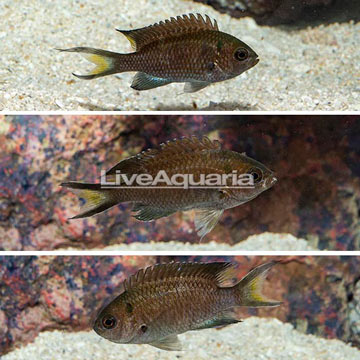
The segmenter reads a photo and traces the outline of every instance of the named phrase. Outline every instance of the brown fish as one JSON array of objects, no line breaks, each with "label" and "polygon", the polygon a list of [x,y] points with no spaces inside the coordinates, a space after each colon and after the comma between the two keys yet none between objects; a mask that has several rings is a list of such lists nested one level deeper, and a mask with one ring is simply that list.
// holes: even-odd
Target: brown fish
[{"label": "brown fish", "polygon": [[82,218],[94,215],[122,202],[134,203],[133,210],[136,214],[135,218],[142,221],[150,221],[171,215],[178,211],[196,210],[195,219],[195,227],[200,237],[204,236],[213,229],[225,209],[237,206],[253,199],[262,192],[270,188],[277,181],[273,172],[257,161],[237,152],[221,149],[221,144],[216,140],[212,141],[205,137],[200,139],[193,137],[171,141],[161,145],[160,149],[150,149],[130,158],[123,160],[106,172],[106,176],[112,178],[119,172],[129,177],[141,174],[147,174],[154,178],[163,170],[169,178],[177,174],[190,174],[198,181],[202,175],[230,175],[234,173],[250,175],[253,179],[253,186],[244,188],[239,186],[231,187],[232,181],[225,186],[215,187],[208,186],[188,188],[178,187],[165,188],[156,186],[142,188],[135,183],[131,188],[122,183],[118,186],[106,188],[103,183],[94,184],[88,183],[70,182],[62,183],[61,186],[70,188],[81,198],[85,200],[80,213],[72,218]]},{"label": "brown fish", "polygon": [[145,270],[141,270],[124,282],[124,291],[99,313],[93,327],[96,333],[113,342],[126,344],[148,344],[166,350],[181,350],[181,345],[178,339],[177,335],[190,330],[198,330],[230,325],[242,321],[237,318],[234,308],[242,306],[253,307],[267,306],[271,307],[280,305],[280,302],[270,300],[263,296],[261,292],[263,282],[267,273],[276,262],[270,262],[259,266],[250,271],[238,284],[228,287],[235,275],[235,267],[230,263],[214,262],[216,263],[173,263],[156,265]]},{"label": "brown fish", "polygon": [[216,20],[212,23],[207,14],[204,18],[200,15],[189,14],[170,19],[150,26],[134,30],[118,30],[128,38],[135,52],[127,54],[123,54],[86,47],[78,47],[67,49],[58,49],[62,51],[83,53],[89,61],[97,65],[88,75],[74,75],[82,79],[91,79],[116,73],[137,71],[131,86],[134,90],[146,90],[176,82],[186,82],[183,92],[195,92],[213,83],[233,78],[256,65],[259,61],[258,56],[248,45],[231,35],[219,31]]}]

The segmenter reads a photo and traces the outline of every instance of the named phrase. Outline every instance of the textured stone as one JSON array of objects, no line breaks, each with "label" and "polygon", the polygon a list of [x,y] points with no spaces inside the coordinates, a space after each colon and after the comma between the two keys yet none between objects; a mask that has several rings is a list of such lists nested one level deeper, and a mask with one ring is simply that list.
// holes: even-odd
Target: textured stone
[{"label": "textured stone", "polygon": [[[274,25],[293,22],[302,19],[311,18],[309,19],[320,18],[320,23],[324,16],[324,9],[325,9],[336,2],[333,0],[194,0],[196,1],[208,4],[212,6],[219,11],[228,13],[232,16],[237,17],[252,16],[259,24]],[[340,11],[345,9],[351,12],[352,5],[350,1],[341,1],[347,4],[340,9]]]}]

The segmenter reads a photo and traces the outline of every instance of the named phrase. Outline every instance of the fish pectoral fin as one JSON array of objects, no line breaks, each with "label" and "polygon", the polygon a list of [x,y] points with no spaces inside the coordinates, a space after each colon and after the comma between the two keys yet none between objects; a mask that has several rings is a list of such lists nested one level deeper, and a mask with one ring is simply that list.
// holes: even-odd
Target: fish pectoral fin
[{"label": "fish pectoral fin", "polygon": [[217,223],[219,219],[223,213],[224,210],[216,210],[202,209],[198,209],[195,213],[195,228],[197,232],[201,239],[213,229]]},{"label": "fish pectoral fin", "polygon": [[172,83],[172,81],[167,79],[152,76],[142,72],[137,72],[134,77],[131,86],[134,90],[139,90],[139,91],[152,89]]},{"label": "fish pectoral fin", "polygon": [[193,93],[198,91],[206,87],[210,84],[209,82],[197,81],[192,81],[190,82],[186,82],[184,86],[184,92],[187,93]]},{"label": "fish pectoral fin", "polygon": [[133,216],[138,220],[145,221],[150,221],[169,216],[176,212],[173,210],[166,210],[142,204],[134,204],[132,211],[138,213]]},{"label": "fish pectoral fin", "polygon": [[215,316],[215,318],[206,321],[198,326],[191,330],[199,330],[211,328],[215,328],[222,327],[237,323],[242,321],[241,319],[237,319],[235,312],[232,310],[227,310],[223,312],[222,312]]},{"label": "fish pectoral fin", "polygon": [[155,342],[148,344],[150,345],[158,348],[163,350],[172,351],[181,351],[182,349],[182,347],[177,335],[172,335],[168,336]]}]

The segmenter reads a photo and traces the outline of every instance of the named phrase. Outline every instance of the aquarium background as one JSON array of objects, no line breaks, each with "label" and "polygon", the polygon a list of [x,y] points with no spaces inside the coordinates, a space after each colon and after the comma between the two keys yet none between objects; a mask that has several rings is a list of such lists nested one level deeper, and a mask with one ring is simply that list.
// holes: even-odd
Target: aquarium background
[{"label": "aquarium background", "polygon": [[152,222],[139,222],[131,216],[131,204],[122,204],[94,217],[69,221],[68,218],[78,213],[78,201],[75,195],[58,185],[69,180],[98,182],[101,169],[108,169],[119,161],[149,148],[156,148],[163,142],[184,136],[208,136],[212,139],[219,139],[224,149],[243,152],[274,170],[278,179],[276,185],[248,203],[225,211],[218,225],[201,242],[206,243],[212,241],[233,245],[241,242],[251,235],[267,232],[278,233],[287,233],[306,239],[314,249],[343,250],[360,250],[360,116],[164,116],[18,116],[2,116],[0,123],[0,248],[4,250],[48,250],[71,247],[82,249],[101,248],[114,244],[129,244],[135,242],[167,242],[172,240],[184,243],[199,244],[199,238],[194,230],[193,212],[180,213]]},{"label": "aquarium background", "polygon": [[280,307],[259,309],[239,308],[239,316],[246,318],[250,316],[274,317],[284,322],[290,322],[298,331],[329,339],[337,338],[359,347],[360,321],[359,273],[360,263],[359,257],[341,257],[335,256],[307,257],[290,256],[284,257],[250,256],[223,257],[217,256],[175,256],[40,256],[1,256],[0,261],[1,279],[0,286],[0,354],[4,354],[15,347],[32,341],[41,331],[58,329],[69,332],[91,329],[91,324],[99,308],[122,292],[121,284],[125,278],[142,268],[161,262],[178,261],[230,261],[238,264],[239,279],[255,266],[273,259],[282,260],[269,273],[264,284],[264,293],[270,298],[284,301]]}]

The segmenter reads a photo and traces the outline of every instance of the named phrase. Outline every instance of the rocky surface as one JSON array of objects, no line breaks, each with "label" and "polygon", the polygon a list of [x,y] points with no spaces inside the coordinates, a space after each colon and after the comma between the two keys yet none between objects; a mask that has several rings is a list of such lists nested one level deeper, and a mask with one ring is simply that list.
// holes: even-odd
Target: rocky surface
[{"label": "rocky surface", "polygon": [[[2,59],[0,66],[0,109],[10,111],[21,110],[129,110],[269,110],[273,111],[288,110],[310,111],[315,110],[360,110],[360,90],[358,81],[360,70],[360,23],[354,18],[360,11],[353,6],[358,1],[348,0],[348,18],[338,20],[344,12],[339,10],[334,21],[317,24],[311,27],[293,28],[279,28],[259,26],[252,18],[237,19],[200,3],[186,0],[164,0],[160,1],[134,0],[113,1],[109,0],[67,1],[66,6],[61,2],[46,0],[23,0],[13,7],[13,0],[2,0],[0,6],[0,18],[4,20],[0,36]],[[131,52],[130,43],[114,28],[131,29],[143,27],[168,18],[190,12],[206,14],[216,19],[221,30],[237,37],[252,47],[259,56],[260,62],[253,68],[232,80],[212,85],[195,94],[183,94],[183,85],[173,84],[149,91],[139,92],[129,88],[135,73],[124,73],[90,81],[81,80],[71,76],[71,72],[84,73],[93,67],[78,54],[60,53],[53,49],[77,46],[88,46],[122,53]],[[281,15],[294,12],[276,7],[280,0],[261,1],[266,4],[265,13],[259,17],[274,16],[273,10]],[[246,4],[255,12],[261,0],[246,0]],[[329,3],[331,0],[306,0],[306,3]],[[292,3],[302,4],[303,1],[292,0]]]},{"label": "rocky surface", "polygon": [[[78,202],[76,196],[60,187],[60,183],[67,180],[88,181],[98,181],[101,169],[108,169],[119,161],[148,148],[153,148],[170,139],[193,135],[206,135],[213,139],[219,139],[224,148],[245,153],[274,170],[279,181],[275,186],[247,204],[225,211],[218,225],[202,240],[203,244],[213,242],[235,245],[252,235],[266,232],[277,233],[287,233],[307,240],[310,247],[317,249],[344,250],[360,249],[360,225],[358,219],[360,199],[360,124],[358,116],[339,117],[317,116],[289,117],[273,116],[243,117],[205,116],[58,116],[12,116],[2,117],[0,123],[0,248],[7,250],[48,250],[68,247],[89,249],[121,244],[177,241],[197,244],[200,240],[194,230],[193,212],[180,213],[148,223],[137,221],[131,216],[131,206],[123,204],[91,218],[75,220],[67,220],[78,212]],[[265,243],[258,250],[269,249]]]},{"label": "rocky surface", "polygon": [[254,18],[259,25],[274,25],[291,23],[296,22],[297,25],[302,24],[322,23],[354,20],[360,20],[359,12],[360,8],[360,4],[352,0],[265,0],[194,0],[196,1],[208,4],[221,12],[225,12],[236,18],[250,16]]},{"label": "rocky surface", "polygon": [[159,350],[147,345],[127,345],[115,344],[100,338],[93,332],[81,332],[73,334],[58,331],[42,333],[36,338],[35,342],[3,356],[3,360],[26,360],[30,359],[53,360],[85,360],[103,358],[110,360],[127,359],[164,360],[177,358],[185,360],[200,359],[231,359],[274,360],[360,360],[360,351],[338,340],[329,340],[321,339],[315,336],[302,334],[294,329],[290,324],[285,324],[275,319],[263,319],[251,316],[242,323],[217,330],[213,329],[187,333],[180,335],[185,351],[173,353]]},{"label": "rocky surface", "polygon": [[[99,308],[121,292],[120,284],[124,279],[137,270],[158,262],[181,261],[231,261],[239,264],[238,273],[239,278],[243,276],[253,267],[272,258],[264,256],[260,257],[203,257],[199,256],[187,257],[104,256],[32,257],[28,256],[0,257],[0,332],[0,354],[31,341],[42,331],[57,329],[72,332],[82,330],[89,330]],[[354,305],[359,304],[359,293],[358,289],[360,257],[301,257],[291,256],[277,258],[283,261],[272,269],[264,285],[265,294],[271,298],[284,301],[280,307],[256,309],[240,308],[239,316],[245,318],[249,316],[274,317],[294,325],[298,331],[330,339],[336,338],[348,342],[356,342],[360,329],[359,324],[360,320],[358,312],[354,311]]]}]

